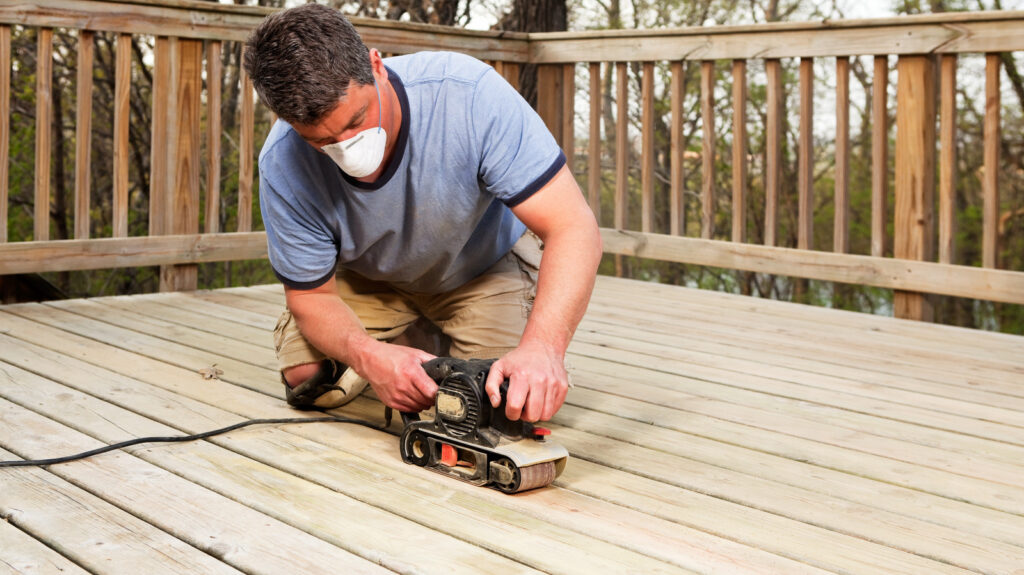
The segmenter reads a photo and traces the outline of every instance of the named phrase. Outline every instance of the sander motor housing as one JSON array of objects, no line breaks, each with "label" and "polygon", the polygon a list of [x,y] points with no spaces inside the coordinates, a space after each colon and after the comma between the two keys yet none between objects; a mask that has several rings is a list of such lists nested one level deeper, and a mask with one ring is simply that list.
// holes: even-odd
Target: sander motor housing
[{"label": "sander motor housing", "polygon": [[507,380],[501,384],[501,404],[496,408],[492,407],[485,391],[485,383],[491,365],[495,360],[466,360],[451,358],[438,358],[423,365],[427,373],[438,385],[434,419],[420,420],[418,414],[402,414],[405,425],[400,441],[401,456],[405,462],[423,467],[473,484],[490,486],[507,493],[515,493],[549,485],[563,471],[569,454],[565,448],[548,440],[549,430],[521,420],[510,421],[505,415]]}]

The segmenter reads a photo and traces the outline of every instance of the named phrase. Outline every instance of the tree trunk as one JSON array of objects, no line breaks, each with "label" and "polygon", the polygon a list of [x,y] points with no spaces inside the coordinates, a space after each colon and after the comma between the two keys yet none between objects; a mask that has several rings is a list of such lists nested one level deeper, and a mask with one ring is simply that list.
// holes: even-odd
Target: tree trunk
[{"label": "tree trunk", "polygon": [[[503,17],[496,26],[496,29],[521,32],[542,32],[563,31],[567,30],[567,11],[566,0],[513,0],[512,10]],[[536,64],[521,65],[519,83],[519,91],[532,107],[536,107],[537,101],[536,87],[537,89]]]}]

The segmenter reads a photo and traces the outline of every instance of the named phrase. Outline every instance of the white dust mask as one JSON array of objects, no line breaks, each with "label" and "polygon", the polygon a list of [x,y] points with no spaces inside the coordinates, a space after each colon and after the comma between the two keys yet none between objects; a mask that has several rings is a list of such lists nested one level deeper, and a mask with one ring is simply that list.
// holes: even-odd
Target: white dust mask
[{"label": "white dust mask", "polygon": [[339,142],[320,147],[347,175],[356,178],[366,177],[378,169],[383,159],[386,147],[387,139],[386,131],[382,128],[381,119],[382,109],[380,92],[375,81],[379,105],[378,127],[365,130],[353,137]]}]

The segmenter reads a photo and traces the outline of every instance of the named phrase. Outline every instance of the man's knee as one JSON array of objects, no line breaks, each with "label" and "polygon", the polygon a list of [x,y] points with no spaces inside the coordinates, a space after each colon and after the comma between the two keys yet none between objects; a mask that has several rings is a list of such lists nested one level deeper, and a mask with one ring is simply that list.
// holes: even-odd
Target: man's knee
[{"label": "man's knee", "polygon": [[285,393],[287,404],[299,409],[330,409],[344,405],[359,395],[368,384],[366,380],[344,365],[331,359],[325,359],[318,363],[305,363],[285,369],[281,374],[286,386]]},{"label": "man's knee", "polygon": [[282,375],[287,385],[293,388],[313,378],[321,369],[321,362],[315,362],[302,364],[287,368],[283,370]]}]

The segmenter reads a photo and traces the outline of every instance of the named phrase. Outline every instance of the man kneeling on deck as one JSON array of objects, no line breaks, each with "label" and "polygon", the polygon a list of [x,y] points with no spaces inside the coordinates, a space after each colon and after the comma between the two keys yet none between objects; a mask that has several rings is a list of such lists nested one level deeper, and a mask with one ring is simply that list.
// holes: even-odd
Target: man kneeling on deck
[{"label": "man kneeling on deck", "polygon": [[563,357],[590,298],[601,253],[599,229],[555,141],[530,106],[491,67],[460,53],[428,52],[384,59],[377,50],[368,50],[350,23],[338,12],[321,5],[309,4],[269,16],[248,39],[244,65],[262,100],[278,117],[259,156],[260,196],[271,265],[285,287],[287,306],[274,335],[288,403],[297,408],[333,408],[352,400],[369,383],[385,405],[403,411],[421,411],[432,406],[437,386],[420,365],[435,356],[411,345],[407,327],[436,326],[451,349],[429,351],[465,358],[499,358],[491,368],[486,389],[495,407],[499,403],[498,384],[508,377],[507,416],[528,421],[549,420],[563,403],[569,385]]}]

